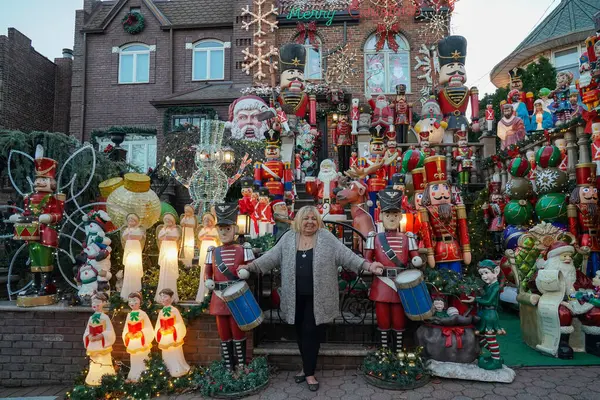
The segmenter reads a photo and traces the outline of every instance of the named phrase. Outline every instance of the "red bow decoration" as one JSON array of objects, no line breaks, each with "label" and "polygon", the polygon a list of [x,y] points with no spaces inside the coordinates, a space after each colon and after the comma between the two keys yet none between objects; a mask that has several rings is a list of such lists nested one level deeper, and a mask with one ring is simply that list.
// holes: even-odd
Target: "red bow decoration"
[{"label": "red bow decoration", "polygon": [[443,336],[446,336],[445,347],[452,347],[452,334],[454,334],[456,338],[456,344],[457,349],[463,348],[462,337],[464,333],[464,327],[443,327],[442,332]]},{"label": "red bow decoration", "polygon": [[114,148],[110,143],[104,150],[103,152],[106,154],[106,153],[110,153],[113,149]]},{"label": "red bow decoration", "polygon": [[546,138],[548,146],[549,145],[551,145],[551,140],[550,133],[547,129],[545,130],[544,131],[544,137]]},{"label": "red bow decoration", "polygon": [[399,28],[398,24],[394,24],[388,25],[384,23],[379,23],[377,27],[376,37],[377,39],[376,46],[376,50],[379,51],[384,47],[386,40],[389,48],[396,52],[398,51],[399,46],[395,39],[395,35],[399,32]]},{"label": "red bow decoration", "polygon": [[316,21],[313,20],[306,24],[299,22],[297,24],[297,29],[299,33],[296,42],[299,44],[304,44],[307,36],[308,36],[308,40],[309,44],[312,44],[314,48],[318,48],[319,45],[316,39]]},{"label": "red bow decoration", "polygon": [[510,158],[514,158],[518,156],[519,156],[519,150],[518,146],[511,146],[507,153]]}]

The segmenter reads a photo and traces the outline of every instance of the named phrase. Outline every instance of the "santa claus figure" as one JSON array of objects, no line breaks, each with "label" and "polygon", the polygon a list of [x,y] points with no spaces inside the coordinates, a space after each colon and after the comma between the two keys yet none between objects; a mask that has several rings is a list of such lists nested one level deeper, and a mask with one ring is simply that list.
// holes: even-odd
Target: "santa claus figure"
[{"label": "santa claus figure", "polygon": [[501,194],[502,184],[498,181],[493,181],[488,184],[489,194],[489,203],[485,203],[482,207],[485,221],[488,226],[488,230],[491,234],[493,239],[497,255],[502,255],[503,249],[503,234],[505,226],[504,213],[504,209],[506,205],[505,197]]},{"label": "santa claus figure", "polygon": [[384,132],[387,131],[393,131],[394,118],[394,114],[385,95],[381,94],[378,94],[375,99],[371,98],[368,99],[368,102],[371,107],[373,111],[372,114],[371,127],[382,126]]},{"label": "santa claus figure", "polygon": [[590,255],[588,259],[587,272],[588,277],[594,277],[600,266],[600,244],[597,231],[599,222],[598,213],[598,191],[595,186],[596,180],[596,165],[592,163],[576,164],[576,176],[577,186],[571,194],[567,210],[569,221],[569,231],[578,238],[580,246],[586,246],[590,248]]},{"label": "santa claus figure", "polygon": [[400,84],[396,86],[396,98],[394,102],[394,123],[396,131],[396,143],[407,143],[408,128],[412,123],[412,107],[408,102],[406,96],[406,84]]},{"label": "santa claus figure", "polygon": [[[394,281],[398,274],[410,266],[419,268],[422,264],[422,260],[418,255],[418,248],[414,235],[400,232],[400,223],[402,216],[401,207],[403,195],[402,191],[391,189],[384,189],[378,193],[381,210],[381,218],[384,230],[380,233],[370,232],[366,247],[366,259],[371,262],[377,261],[383,264],[384,270],[383,274],[375,278],[371,286],[369,299],[375,302],[378,328],[380,335],[381,346],[385,348],[392,347],[395,352],[403,349],[403,334],[406,324],[406,317]],[[394,341],[392,345],[391,331],[393,332]]]},{"label": "santa claus figure", "polygon": [[268,106],[261,98],[253,95],[247,95],[239,98],[232,103],[229,108],[229,121],[226,126],[231,129],[231,134],[233,139],[257,141],[263,140],[268,129],[266,121],[259,121],[259,114],[267,110]]},{"label": "santa claus figure", "polygon": [[358,122],[360,118],[359,102],[359,98],[353,98],[352,100],[352,104],[350,116],[352,127],[351,135],[357,135],[358,133]]},{"label": "santa claus figure", "polygon": [[320,204],[327,203],[331,203],[335,196],[333,190],[337,188],[338,182],[338,173],[336,169],[335,164],[331,159],[326,159],[321,162],[319,173],[316,180],[307,180],[306,187],[307,192],[315,197]]},{"label": "santa claus figure", "polygon": [[514,115],[514,110],[512,104],[504,104],[502,107],[502,111],[503,115],[501,120],[497,123],[497,135],[501,141],[501,149],[504,150],[520,141],[524,139],[526,135],[526,131],[524,121],[519,117]]}]

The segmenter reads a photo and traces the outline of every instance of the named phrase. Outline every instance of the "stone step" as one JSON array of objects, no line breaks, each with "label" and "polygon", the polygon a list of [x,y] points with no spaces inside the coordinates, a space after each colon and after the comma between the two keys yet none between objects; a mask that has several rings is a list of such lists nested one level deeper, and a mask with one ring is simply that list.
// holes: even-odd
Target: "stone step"
[{"label": "stone step", "polygon": [[[333,356],[356,357],[365,357],[369,352],[374,350],[374,347],[364,346],[366,345],[346,344],[323,343],[320,348],[319,353],[320,356]],[[289,356],[300,355],[297,344],[296,342],[288,341],[286,342],[267,342],[254,347],[254,355],[287,355]]]}]

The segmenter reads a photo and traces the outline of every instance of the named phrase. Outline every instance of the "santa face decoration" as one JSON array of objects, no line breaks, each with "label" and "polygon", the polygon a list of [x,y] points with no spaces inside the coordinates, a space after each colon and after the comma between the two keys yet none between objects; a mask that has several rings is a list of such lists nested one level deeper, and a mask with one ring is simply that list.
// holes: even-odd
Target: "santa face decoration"
[{"label": "santa face decoration", "polygon": [[398,211],[387,211],[381,213],[383,226],[387,230],[395,230],[399,228],[399,226],[402,214]]},{"label": "santa face decoration", "polygon": [[580,203],[583,204],[597,204],[598,200],[598,195],[597,188],[590,186],[581,186],[583,187],[579,187],[579,193]]},{"label": "santa face decoration", "polygon": [[254,96],[249,96],[245,97],[241,97],[230,106],[231,130],[232,138],[243,140],[261,140],[265,138],[265,133],[268,129],[267,121],[259,121],[258,116],[267,109],[267,104],[261,99]]},{"label": "santa face decoration", "polygon": [[435,184],[430,186],[430,196],[431,204],[434,205],[449,204],[451,201],[451,190],[448,184]]},{"label": "santa face decoration", "polygon": [[466,73],[465,65],[457,62],[453,62],[440,67],[439,78],[439,83],[442,84],[448,83],[451,81],[452,77],[456,76],[460,77],[460,82],[465,82],[467,78]]},{"label": "santa face decoration", "polygon": [[282,89],[286,89],[292,92],[301,92],[304,88],[305,83],[304,74],[303,70],[297,69],[287,69],[281,73],[280,78],[280,85]]}]

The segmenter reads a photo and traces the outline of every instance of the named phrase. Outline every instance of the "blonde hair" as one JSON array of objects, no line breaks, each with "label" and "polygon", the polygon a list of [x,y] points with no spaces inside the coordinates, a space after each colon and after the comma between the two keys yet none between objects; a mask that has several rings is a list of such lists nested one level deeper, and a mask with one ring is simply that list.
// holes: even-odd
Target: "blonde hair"
[{"label": "blonde hair", "polygon": [[318,228],[325,228],[322,218],[318,210],[315,206],[304,206],[298,210],[294,219],[292,226],[292,230],[296,232],[300,232],[301,228],[302,220],[310,213],[314,214],[317,220]]}]

